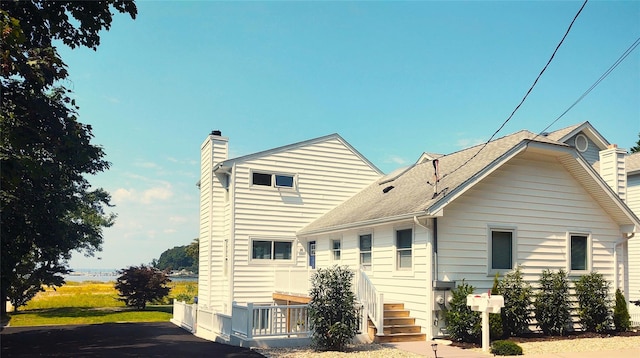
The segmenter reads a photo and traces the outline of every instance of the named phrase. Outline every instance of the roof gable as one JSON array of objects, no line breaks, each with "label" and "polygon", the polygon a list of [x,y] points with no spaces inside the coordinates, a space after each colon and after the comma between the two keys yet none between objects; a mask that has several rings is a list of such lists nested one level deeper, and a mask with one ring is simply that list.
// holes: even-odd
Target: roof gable
[{"label": "roof gable", "polygon": [[580,133],[584,133],[589,139],[595,143],[600,150],[606,149],[610,143],[590,124],[591,123],[587,121],[580,124],[575,125],[564,128],[547,134],[546,137],[559,142],[569,144],[566,142],[575,136]]},{"label": "roof gable", "polygon": [[239,164],[264,157],[293,150],[322,142],[325,142],[333,140],[337,140],[356,156],[377,173],[382,175],[384,173],[379,169],[338,134],[334,133],[329,135],[324,136],[287,145],[274,148],[246,155],[225,160],[219,163],[215,166],[214,171],[219,168],[223,168],[227,169],[232,167],[235,164]]}]

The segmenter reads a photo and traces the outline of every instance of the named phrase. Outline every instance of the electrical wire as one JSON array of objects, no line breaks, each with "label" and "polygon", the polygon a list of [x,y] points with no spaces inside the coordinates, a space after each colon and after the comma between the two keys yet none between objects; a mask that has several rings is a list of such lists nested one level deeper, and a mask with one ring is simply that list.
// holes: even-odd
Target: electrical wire
[{"label": "electrical wire", "polygon": [[639,37],[606,71],[593,83],[589,89],[588,89],[572,104],[559,116],[554,120],[546,127],[535,136],[532,140],[533,140],[544,133],[559,120],[582,100],[612,72],[620,63],[626,59],[631,52],[633,52],[638,45],[640,45],[640,37]]},{"label": "electrical wire", "polygon": [[551,56],[530,87],[522,99],[509,116],[491,136],[480,148],[477,152],[454,170],[441,177],[443,178],[454,173],[466,165],[472,160],[479,155],[479,154],[504,127],[512,118],[525,101],[536,85],[538,81],[551,63],[560,47],[568,35],[574,23],[586,5],[589,0],[585,0],[569,25],[564,35],[556,47]]}]

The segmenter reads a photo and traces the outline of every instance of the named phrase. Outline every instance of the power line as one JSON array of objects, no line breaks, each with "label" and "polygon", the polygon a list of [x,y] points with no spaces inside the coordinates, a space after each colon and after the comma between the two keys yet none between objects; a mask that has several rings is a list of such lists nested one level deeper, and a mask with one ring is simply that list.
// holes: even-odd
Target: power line
[{"label": "power line", "polygon": [[613,71],[621,62],[625,60],[628,56],[640,43],[640,37],[639,37],[606,71],[593,83],[589,89],[588,89],[572,104],[559,116],[546,127],[535,136],[532,140],[536,138],[544,133],[567,113],[583,99]]},{"label": "power line", "polygon": [[482,146],[475,154],[455,169],[452,171],[444,175],[443,178],[448,175],[452,174],[466,165],[477,156],[512,118],[521,106],[525,101],[536,85],[538,81],[551,63],[560,47],[563,43],[571,29],[574,23],[586,5],[589,0],[585,0],[581,7],[576,14],[567,29],[564,35],[556,47],[551,56],[530,87],[522,99],[509,116],[501,125]]}]

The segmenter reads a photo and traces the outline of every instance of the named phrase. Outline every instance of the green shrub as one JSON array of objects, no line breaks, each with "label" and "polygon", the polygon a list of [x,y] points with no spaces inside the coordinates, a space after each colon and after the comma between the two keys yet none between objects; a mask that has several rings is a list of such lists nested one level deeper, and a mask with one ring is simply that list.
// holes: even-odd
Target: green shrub
[{"label": "green shrub", "polygon": [[511,341],[505,340],[499,340],[493,342],[491,346],[491,351],[494,355],[503,356],[522,355],[523,351],[521,347],[516,343]]},{"label": "green shrub", "polygon": [[[489,314],[489,321],[490,337],[493,341],[493,339],[498,339],[503,338],[504,334],[503,328],[502,317],[501,313],[497,314]],[[499,284],[499,273],[496,273],[494,278],[493,285],[491,292],[494,295],[500,295]]]},{"label": "green shrub", "polygon": [[611,303],[608,297],[610,283],[604,279],[603,275],[594,272],[587,275],[581,276],[575,283],[575,288],[578,301],[578,315],[582,326],[585,331],[592,332],[602,332],[608,330],[611,325],[611,318],[610,309]]},{"label": "green shrub", "polygon": [[561,269],[555,274],[549,270],[544,270],[541,275],[539,282],[539,289],[535,295],[535,300],[534,305],[537,324],[546,335],[564,335],[571,321],[570,310],[569,284],[566,272]]},{"label": "green shrub", "polygon": [[475,342],[479,341],[481,334],[481,319],[480,312],[473,312],[467,304],[467,295],[472,294],[474,290],[473,286],[466,284],[463,279],[462,283],[452,290],[452,298],[449,309],[445,310],[446,329],[451,338],[456,341]]},{"label": "green shrub", "polygon": [[615,296],[615,304],[613,316],[613,320],[616,331],[622,332],[630,330],[631,325],[630,316],[628,310],[625,297],[620,289],[617,289]]},{"label": "green shrub", "polygon": [[308,307],[309,318],[312,331],[312,346],[318,350],[344,351],[347,345],[356,335],[358,328],[358,318],[355,306],[355,297],[351,287],[354,274],[345,267],[335,266],[331,268],[318,269],[312,278],[312,287],[310,291],[311,300]]},{"label": "green shrub", "polygon": [[498,287],[504,298],[504,306],[501,310],[504,334],[505,336],[520,335],[528,331],[532,319],[530,313],[531,305],[532,289],[530,285],[524,281],[519,266],[516,269],[506,274],[499,284]]}]

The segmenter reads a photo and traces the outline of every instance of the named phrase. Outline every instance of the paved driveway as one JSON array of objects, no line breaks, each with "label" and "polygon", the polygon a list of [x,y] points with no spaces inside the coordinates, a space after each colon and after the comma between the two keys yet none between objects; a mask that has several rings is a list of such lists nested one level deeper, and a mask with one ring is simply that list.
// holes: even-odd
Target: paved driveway
[{"label": "paved driveway", "polygon": [[1,357],[32,357],[36,356],[57,357],[185,357],[264,358],[263,356],[248,349],[216,343],[198,338],[184,330],[168,322],[159,322],[155,323],[124,323],[85,325],[33,327],[5,327],[0,334]]}]

